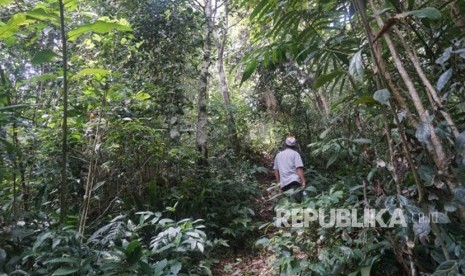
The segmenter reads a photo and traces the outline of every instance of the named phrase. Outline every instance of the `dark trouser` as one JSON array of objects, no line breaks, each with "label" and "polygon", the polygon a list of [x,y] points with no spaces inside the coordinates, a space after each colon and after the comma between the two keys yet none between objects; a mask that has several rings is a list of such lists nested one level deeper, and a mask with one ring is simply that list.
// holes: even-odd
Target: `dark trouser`
[{"label": "dark trouser", "polygon": [[[284,192],[291,189],[295,189],[294,190],[300,187],[301,187],[301,183],[300,183],[297,181],[293,181],[282,188],[283,193]],[[290,197],[291,201],[297,202],[300,203],[302,198],[302,192],[297,192],[299,193],[295,193]]]},{"label": "dark trouser", "polygon": [[282,191],[286,191],[290,189],[296,189],[300,187],[301,185],[302,184],[297,181],[293,181],[282,188]]}]

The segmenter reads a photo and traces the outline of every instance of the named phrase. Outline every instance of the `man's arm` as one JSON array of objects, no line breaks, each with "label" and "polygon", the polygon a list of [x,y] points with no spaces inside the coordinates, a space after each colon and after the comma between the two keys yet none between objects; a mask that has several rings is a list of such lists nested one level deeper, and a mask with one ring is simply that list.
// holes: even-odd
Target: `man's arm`
[{"label": "man's arm", "polygon": [[276,181],[276,183],[279,183],[280,182],[279,171],[280,170],[274,169],[274,173]]},{"label": "man's arm", "polygon": [[302,188],[304,189],[306,186],[306,182],[303,169],[304,168],[301,167],[297,168],[297,173],[301,180]]}]

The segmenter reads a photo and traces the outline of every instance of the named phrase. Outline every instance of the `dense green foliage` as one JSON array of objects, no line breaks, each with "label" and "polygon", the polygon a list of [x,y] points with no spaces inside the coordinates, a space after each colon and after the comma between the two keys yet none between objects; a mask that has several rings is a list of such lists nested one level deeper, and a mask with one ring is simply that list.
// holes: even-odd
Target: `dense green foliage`
[{"label": "dense green foliage", "polygon": [[[465,57],[465,4],[459,1],[322,1],[318,0],[158,1],[63,1],[64,17],[60,16],[60,1],[0,0],[0,272],[15,275],[207,275],[232,272],[219,261],[238,252],[259,253],[270,273],[278,275],[465,275],[465,133],[465,87],[463,80]],[[328,227],[312,222],[308,227],[280,228],[273,226],[274,211],[293,208],[356,209],[362,221],[365,208],[404,210],[408,227],[380,228]],[[301,203],[292,202],[272,184],[271,162],[287,134],[296,135],[304,162],[309,194]],[[62,47],[61,18],[64,24],[67,47]],[[436,219],[419,219],[434,214]]]},{"label": "dense green foliage", "polygon": [[[282,202],[276,208],[340,208],[357,209],[361,215],[365,208],[385,208],[391,212],[398,206],[407,214],[408,227],[382,228],[344,228],[300,227],[289,232],[286,228],[258,242],[277,255],[275,265],[288,274],[302,273],[319,275],[338,274],[412,275],[431,273],[455,275],[463,272],[464,267],[463,194],[464,188],[463,165],[454,162],[454,153],[463,154],[459,148],[454,149],[452,141],[459,137],[455,127],[463,131],[463,83],[452,80],[461,74],[462,53],[463,17],[454,23],[441,14],[453,14],[464,8],[457,2],[447,4],[410,1],[406,2],[342,1],[262,1],[258,3],[242,1],[250,9],[252,22],[257,30],[255,37],[259,46],[245,58],[250,65],[243,76],[249,79],[256,71],[261,91],[274,90],[278,116],[291,132],[298,133],[302,140],[309,139],[308,161],[316,166],[314,173],[307,173],[317,191],[300,205]],[[381,22],[381,16],[388,18],[385,25],[376,26],[374,18]],[[435,214],[434,219],[426,220],[419,218],[424,214]],[[446,157],[438,162],[439,153],[443,151]],[[317,115],[314,111],[321,111],[325,115]],[[425,110],[433,115],[425,117]],[[437,92],[442,99],[435,100]],[[432,144],[437,134],[437,144]],[[417,89],[422,93],[418,98]]]}]

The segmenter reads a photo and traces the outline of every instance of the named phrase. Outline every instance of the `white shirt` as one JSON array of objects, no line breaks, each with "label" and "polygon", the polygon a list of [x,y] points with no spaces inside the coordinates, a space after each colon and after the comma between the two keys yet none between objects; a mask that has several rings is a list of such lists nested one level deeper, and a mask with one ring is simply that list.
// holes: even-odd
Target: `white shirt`
[{"label": "white shirt", "polygon": [[301,182],[300,178],[297,173],[297,168],[303,167],[303,163],[301,157],[297,151],[288,148],[278,153],[275,158],[274,163],[273,169],[278,170],[280,178],[280,184],[281,188],[289,184],[294,181]]}]

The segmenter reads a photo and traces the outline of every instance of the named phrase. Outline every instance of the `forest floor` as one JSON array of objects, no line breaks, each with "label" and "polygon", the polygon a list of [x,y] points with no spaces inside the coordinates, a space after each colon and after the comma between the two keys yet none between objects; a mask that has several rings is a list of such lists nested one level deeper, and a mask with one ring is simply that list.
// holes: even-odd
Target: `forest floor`
[{"label": "forest floor", "polygon": [[[271,237],[274,229],[270,227],[266,230],[257,228],[254,231],[255,240],[251,240],[243,250],[232,252],[227,256],[220,258],[213,270],[213,275],[232,275],[236,276],[243,275],[266,276],[271,275],[273,270],[272,264],[273,256],[264,249],[256,248],[255,241],[264,236]],[[256,199],[255,219],[258,225],[273,221],[274,213],[274,202],[269,199],[277,193],[274,189],[270,189],[271,185],[275,181],[271,166],[272,162],[271,156],[265,155],[262,159],[262,166],[268,169],[267,173],[257,175],[256,179],[261,193]]]}]

